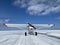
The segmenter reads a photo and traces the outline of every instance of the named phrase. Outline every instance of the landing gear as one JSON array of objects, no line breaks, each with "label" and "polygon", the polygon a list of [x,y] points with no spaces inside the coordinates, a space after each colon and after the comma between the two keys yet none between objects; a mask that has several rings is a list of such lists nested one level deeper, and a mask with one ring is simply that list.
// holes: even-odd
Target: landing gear
[{"label": "landing gear", "polygon": [[[37,36],[37,32],[32,33],[32,32],[29,33],[25,32],[25,36],[27,36],[27,34],[33,35]],[[35,33],[35,34],[34,35],[34,33]]]},{"label": "landing gear", "polygon": [[35,36],[37,36],[37,32],[35,32]]},{"label": "landing gear", "polygon": [[27,36],[27,32],[25,32],[25,36]]}]

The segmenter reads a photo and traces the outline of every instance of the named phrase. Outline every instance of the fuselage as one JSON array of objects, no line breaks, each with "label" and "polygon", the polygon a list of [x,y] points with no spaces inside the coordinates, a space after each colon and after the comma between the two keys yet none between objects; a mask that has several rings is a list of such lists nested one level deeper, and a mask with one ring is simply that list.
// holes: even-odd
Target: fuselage
[{"label": "fuselage", "polygon": [[34,35],[34,29],[37,29],[31,24],[29,24],[28,27],[28,34],[33,35]]}]

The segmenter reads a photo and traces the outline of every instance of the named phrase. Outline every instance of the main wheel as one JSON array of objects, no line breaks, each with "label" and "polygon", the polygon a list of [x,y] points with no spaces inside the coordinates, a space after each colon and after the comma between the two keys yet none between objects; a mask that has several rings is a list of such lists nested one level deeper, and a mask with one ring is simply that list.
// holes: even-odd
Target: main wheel
[{"label": "main wheel", "polygon": [[27,36],[27,32],[25,32],[25,36]]},{"label": "main wheel", "polygon": [[37,32],[35,32],[36,37],[37,36]]}]

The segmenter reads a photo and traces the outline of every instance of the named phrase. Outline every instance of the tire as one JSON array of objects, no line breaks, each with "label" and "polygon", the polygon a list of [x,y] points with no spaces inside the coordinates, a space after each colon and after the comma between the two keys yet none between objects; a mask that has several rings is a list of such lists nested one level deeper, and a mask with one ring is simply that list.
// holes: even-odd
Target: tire
[{"label": "tire", "polygon": [[37,32],[35,32],[35,36],[37,36]]},{"label": "tire", "polygon": [[25,36],[27,36],[27,32],[25,32]]}]

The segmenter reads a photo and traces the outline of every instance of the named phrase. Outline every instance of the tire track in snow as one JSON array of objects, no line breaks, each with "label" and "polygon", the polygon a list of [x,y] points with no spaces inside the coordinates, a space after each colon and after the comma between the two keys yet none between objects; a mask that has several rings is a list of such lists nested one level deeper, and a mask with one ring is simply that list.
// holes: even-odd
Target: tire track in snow
[{"label": "tire track in snow", "polygon": [[12,45],[16,45],[16,43],[19,39],[20,37],[21,39],[21,35],[18,35],[18,36],[15,41],[14,41]]},{"label": "tire track in snow", "polygon": [[8,35],[6,36],[7,35],[0,37],[1,39],[0,38],[1,42],[0,45],[12,45],[14,41],[18,38],[18,35]]},{"label": "tire track in snow", "polygon": [[27,35],[25,42],[26,40],[26,44],[24,45],[35,45],[35,44],[32,39],[31,35],[29,35],[28,37]]},{"label": "tire track in snow", "polygon": [[16,42],[15,45],[24,45],[25,43],[25,39],[24,41],[25,37],[26,36],[23,35],[19,36],[19,37]]},{"label": "tire track in snow", "polygon": [[15,44],[16,45],[35,45],[30,36],[26,36],[22,35],[23,36],[19,37]]},{"label": "tire track in snow", "polygon": [[59,45],[60,44],[59,40],[56,40],[56,38],[53,38],[46,35],[39,34],[38,36],[40,40],[44,40],[43,41],[50,44],[51,45]]},{"label": "tire track in snow", "polygon": [[31,37],[33,41],[35,44],[36,45],[48,45],[50,44],[46,43],[38,38],[38,36],[33,36]]}]

